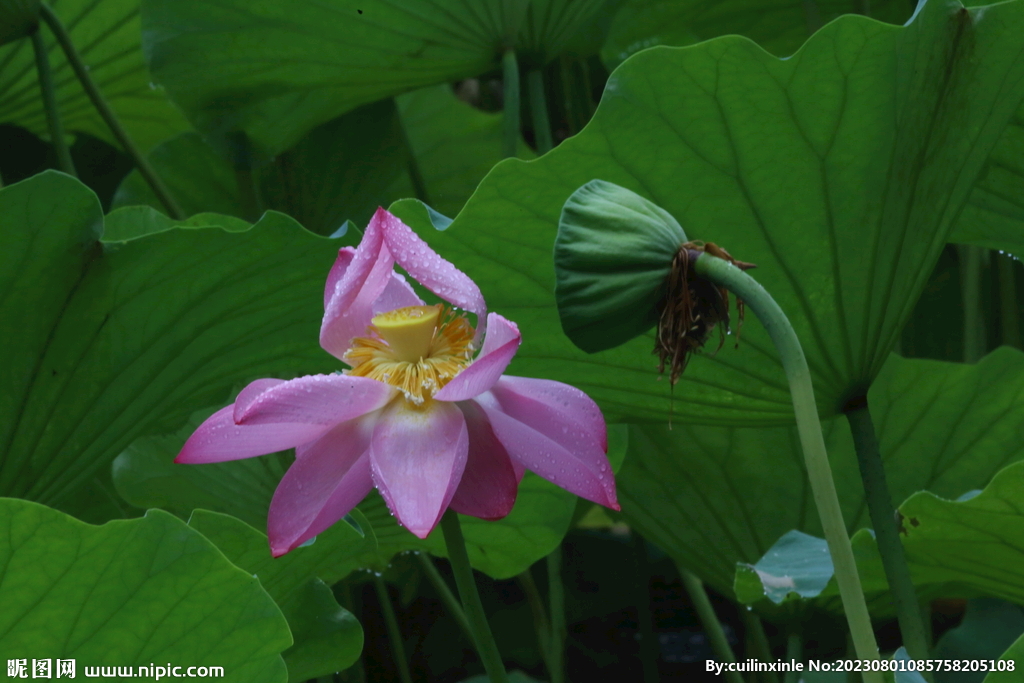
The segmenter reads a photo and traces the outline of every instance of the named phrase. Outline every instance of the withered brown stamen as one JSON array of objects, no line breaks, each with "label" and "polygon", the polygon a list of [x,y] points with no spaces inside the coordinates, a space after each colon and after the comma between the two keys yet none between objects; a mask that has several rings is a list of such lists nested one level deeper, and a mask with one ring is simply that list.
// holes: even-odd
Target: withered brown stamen
[{"label": "withered brown stamen", "polygon": [[[659,356],[659,373],[664,373],[666,365],[670,368],[670,381],[673,386],[677,383],[691,356],[703,347],[715,326],[724,321],[725,327],[720,327],[720,342],[715,353],[724,345],[725,331],[729,325],[729,291],[691,273],[691,263],[701,252],[723,259],[744,270],[755,268],[754,264],[737,261],[724,249],[712,243],[693,241],[681,245],[673,258],[659,317],[654,353]],[[745,310],[743,303],[737,296],[737,348]]]}]

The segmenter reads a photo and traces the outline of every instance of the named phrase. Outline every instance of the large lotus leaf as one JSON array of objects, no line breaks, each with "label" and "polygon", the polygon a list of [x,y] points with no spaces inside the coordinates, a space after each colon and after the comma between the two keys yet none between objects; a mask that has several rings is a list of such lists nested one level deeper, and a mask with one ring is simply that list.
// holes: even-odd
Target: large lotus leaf
[{"label": "large lotus leaf", "polygon": [[[731,591],[736,562],[755,563],[785,532],[795,529],[820,537],[821,531],[803,464],[795,428],[725,428],[675,424],[668,426],[631,426],[629,454],[617,479],[624,514],[644,535],[721,592]],[[983,487],[998,470],[1024,457],[1019,428],[1024,419],[1024,352],[1002,347],[974,365],[904,359],[894,355],[874,383],[868,395],[893,498],[898,501],[923,488],[950,499]],[[823,422],[828,450],[846,523],[850,531],[870,526],[848,424],[843,417]]]},{"label": "large lotus leaf", "polygon": [[[1020,607],[1001,600],[989,598],[978,598],[969,601],[962,621],[958,626],[948,631],[938,640],[932,655],[935,659],[962,660],[997,660],[1024,632],[1024,612]],[[942,671],[935,674],[936,683],[982,683],[986,675],[985,671],[971,671],[969,665],[960,671]]]},{"label": "large lotus leaf", "polygon": [[178,428],[195,409],[224,399],[234,384],[258,377],[335,370],[339,366],[315,343],[322,310],[322,284],[336,256],[339,241],[313,236],[284,215],[269,213],[248,232],[228,232],[219,228],[178,228],[103,246],[95,239],[103,222],[98,201],[89,189],[63,174],[49,172],[0,190],[0,235],[5,246],[0,257],[0,335],[5,341],[6,358],[0,369],[0,492],[49,503],[93,475],[141,435]]},{"label": "large lotus leaf", "polygon": [[554,276],[550,253],[561,208],[573,191],[596,177],[634,190],[675,216],[690,239],[716,242],[741,260],[757,264],[756,276],[789,316],[803,344],[823,416],[836,415],[848,399],[865,392],[898,335],[988,154],[1024,95],[1024,60],[1017,37],[1024,28],[1024,3],[1014,1],[974,11],[931,0],[905,28],[846,15],[818,32],[791,59],[775,59],[744,38],[724,37],[687,48],[654,48],[625,61],[611,76],[595,117],[584,131],[532,163],[509,159],[492,170],[450,228],[439,233],[415,216],[407,216],[437,251],[462,267],[480,285],[492,308],[519,322],[524,341],[513,371],[565,381],[587,391],[614,417],[651,421],[675,418],[710,423],[779,423],[792,421],[789,391],[775,352],[763,328],[748,315],[739,347],[693,361],[674,392],[654,375],[650,336],[590,357],[577,350],[561,335],[552,294]]},{"label": "large lotus leaf", "polygon": [[[256,172],[261,198],[266,207],[290,215],[312,231],[322,234],[333,234],[348,218],[361,226],[366,224],[397,176],[404,175],[408,152],[405,146],[399,116],[393,101],[389,99],[362,107],[315,128],[295,145]],[[242,217],[244,208],[235,173],[231,165],[196,133],[190,132],[164,142],[153,150],[149,159],[167,183],[186,215],[212,210]],[[114,198],[114,206],[141,204],[158,207],[162,205],[137,170],[123,180]]]},{"label": "large lotus leaf", "polygon": [[295,683],[345,669],[353,664],[362,650],[363,632],[354,616],[338,605],[329,587],[324,584],[316,559],[320,559],[312,549],[298,549],[281,558],[271,557],[266,536],[243,522],[230,516],[197,509],[187,523],[214,543],[232,563],[259,579],[260,583],[281,608],[288,620],[295,642],[283,655],[289,674],[289,681]]},{"label": "large lotus leaf", "polygon": [[995,671],[989,673],[985,678],[983,683],[1020,683],[1022,676],[1021,666],[1024,661],[1024,636],[1020,636],[1014,643],[1002,656]]},{"label": "large lotus leaf", "polygon": [[[502,159],[502,114],[484,112],[459,100],[446,84],[422,89],[399,96],[396,100],[404,128],[426,186],[429,204],[445,215],[455,215],[464,205],[488,171]],[[388,198],[411,197],[414,193],[408,179],[403,177],[401,183],[384,194]],[[518,146],[520,158],[529,159],[535,155],[521,139]]]},{"label": "large lotus leaf", "polygon": [[187,519],[194,509],[206,509],[229,514],[256,528],[265,529],[271,495],[293,459],[289,454],[277,454],[239,460],[198,465],[177,464],[173,461],[186,440],[213,410],[205,410],[194,414],[182,428],[173,433],[145,436],[134,441],[113,461],[112,478],[117,491],[127,502],[138,508],[162,508]]},{"label": "large lotus leaf", "polygon": [[217,136],[232,131],[245,131],[261,150],[273,154],[288,148],[312,128],[358,106],[415,89],[477,75],[499,68],[504,47],[519,45],[542,61],[553,57],[579,31],[592,29],[592,20],[605,4],[604,0],[410,0],[370,3],[359,0],[277,0],[259,3],[229,0],[213,6],[201,0],[142,0],[147,60],[154,74],[200,130]]},{"label": "large lotus leaf", "polygon": [[91,526],[42,505],[22,500],[0,499],[0,562],[4,579],[0,589],[0,650],[9,658],[74,659],[78,676],[88,667],[165,665],[223,667],[223,680],[241,683],[284,683],[288,678],[280,653],[292,644],[288,626],[279,608],[251,574],[231,564],[208,540],[171,515],[155,509],[142,518]]},{"label": "large lotus leaf", "polygon": [[0,0],[0,46],[30,35],[36,29],[39,19],[39,9],[41,0]]},{"label": "large lotus leaf", "polygon": [[[863,0],[627,0],[614,17],[608,37],[602,49],[602,59],[610,68],[616,66],[635,52],[656,45],[683,46],[724,35],[737,34],[750,38],[774,55],[781,56],[792,54],[818,28],[843,14],[863,14],[867,6]],[[901,24],[910,16],[914,4],[907,0],[871,0],[870,15],[874,19]]]},{"label": "large lotus leaf", "polygon": [[[407,172],[409,150],[403,140],[403,128],[424,180],[429,198],[442,213],[456,214],[492,166],[501,160],[501,114],[485,113],[458,100],[448,85],[420,89],[396,98],[398,113],[390,100],[367,105],[314,129],[291,149],[257,172],[265,205],[289,214],[315,233],[332,233],[347,219],[364,226],[378,205],[415,194]],[[230,164],[197,134],[190,131],[157,146],[150,155],[150,161],[161,174],[186,214],[210,211],[240,216],[243,210],[236,179]],[[115,207],[143,204],[162,209],[162,205],[137,170],[124,178],[112,202]],[[524,142],[520,144],[524,159],[533,156]]]},{"label": "large lotus leaf", "polygon": [[1018,256],[1024,255],[1024,107],[1017,112],[992,153],[950,238],[953,242],[976,245],[1007,251]]},{"label": "large lotus leaf", "polygon": [[[945,499],[929,491],[915,493],[898,507],[901,518],[901,536],[912,579],[920,595],[962,597],[989,596],[1024,605],[1024,514],[1019,503],[1024,492],[1024,462],[1015,462],[999,472],[981,493],[961,496],[958,500]],[[863,529],[854,535],[852,540],[859,573],[865,594],[884,594],[888,587],[877,546],[870,530]],[[801,548],[791,547],[789,577],[785,572],[768,577],[768,583],[775,584],[794,577],[799,567],[811,567],[800,554],[814,545],[808,543]],[[751,589],[758,575],[741,567],[737,575],[738,596],[746,602],[758,597]],[[820,599],[831,598],[833,605],[837,605],[838,590],[833,578],[820,594]],[[820,574],[820,567],[814,567],[815,575]],[[786,563],[778,561],[777,568]],[[825,542],[819,539],[822,549]]]},{"label": "large lotus leaf", "polygon": [[[139,14],[139,0],[63,0],[49,3],[64,24],[96,83],[137,145],[146,151],[160,141],[189,127],[181,112],[170,103],[163,91],[152,84],[142,53]],[[13,123],[27,128],[40,135],[49,136],[49,130],[40,91],[31,40],[23,39],[0,47],[0,123]],[[46,44],[56,89],[56,97],[64,128],[69,131],[83,131],[116,144],[116,140],[91,103],[49,30],[44,26],[41,30]]]}]

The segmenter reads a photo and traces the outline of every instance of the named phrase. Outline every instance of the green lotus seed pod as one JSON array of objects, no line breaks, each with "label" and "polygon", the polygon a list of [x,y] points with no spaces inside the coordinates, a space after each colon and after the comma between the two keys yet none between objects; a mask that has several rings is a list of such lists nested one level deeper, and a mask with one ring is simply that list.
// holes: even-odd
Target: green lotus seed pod
[{"label": "green lotus seed pod", "polygon": [[664,296],[665,284],[674,255],[687,238],[681,226],[671,215],[650,201],[627,189],[603,180],[593,180],[575,191],[563,205],[554,251],[556,282],[555,294],[563,331],[581,349],[591,353],[615,347],[647,331],[657,322],[659,304]]},{"label": "green lotus seed pod", "polygon": [[0,46],[10,43],[30,35],[38,28],[40,0],[0,0]]}]

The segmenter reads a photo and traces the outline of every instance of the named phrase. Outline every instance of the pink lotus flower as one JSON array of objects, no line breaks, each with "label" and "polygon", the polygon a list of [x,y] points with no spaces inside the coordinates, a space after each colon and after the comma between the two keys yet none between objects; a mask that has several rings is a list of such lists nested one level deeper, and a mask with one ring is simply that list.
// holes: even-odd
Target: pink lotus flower
[{"label": "pink lotus flower", "polygon": [[[295,448],[297,457],[276,490],[269,510],[268,533],[273,556],[280,556],[318,534],[343,517],[376,486],[399,522],[421,539],[429,535],[447,508],[491,521],[509,514],[525,468],[588,500],[619,510],[608,460],[605,422],[597,405],[580,390],[558,382],[502,375],[522,341],[516,324],[495,313],[488,314],[480,290],[470,278],[433,252],[412,230],[389,212],[378,208],[358,248],[342,248],[326,283],[320,342],[323,348],[352,367],[344,373],[254,381],[241,391],[234,404],[217,411],[193,433],[176,459],[177,463],[206,463],[240,459]],[[423,286],[452,305],[475,314],[481,325],[475,333],[467,317],[444,305],[426,306],[394,267],[396,262]],[[484,344],[474,360],[473,351],[481,336]]]}]

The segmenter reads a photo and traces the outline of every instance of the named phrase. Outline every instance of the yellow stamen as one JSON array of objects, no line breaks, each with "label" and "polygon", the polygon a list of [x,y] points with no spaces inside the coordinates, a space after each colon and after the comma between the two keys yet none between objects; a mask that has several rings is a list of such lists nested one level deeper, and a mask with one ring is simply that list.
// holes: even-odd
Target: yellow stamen
[{"label": "yellow stamen", "polygon": [[406,400],[415,405],[422,405],[472,361],[474,330],[465,317],[453,313],[449,308],[439,305],[402,308],[374,317],[365,337],[356,338],[343,359],[353,367],[347,374],[368,377],[394,386],[402,392]]}]

